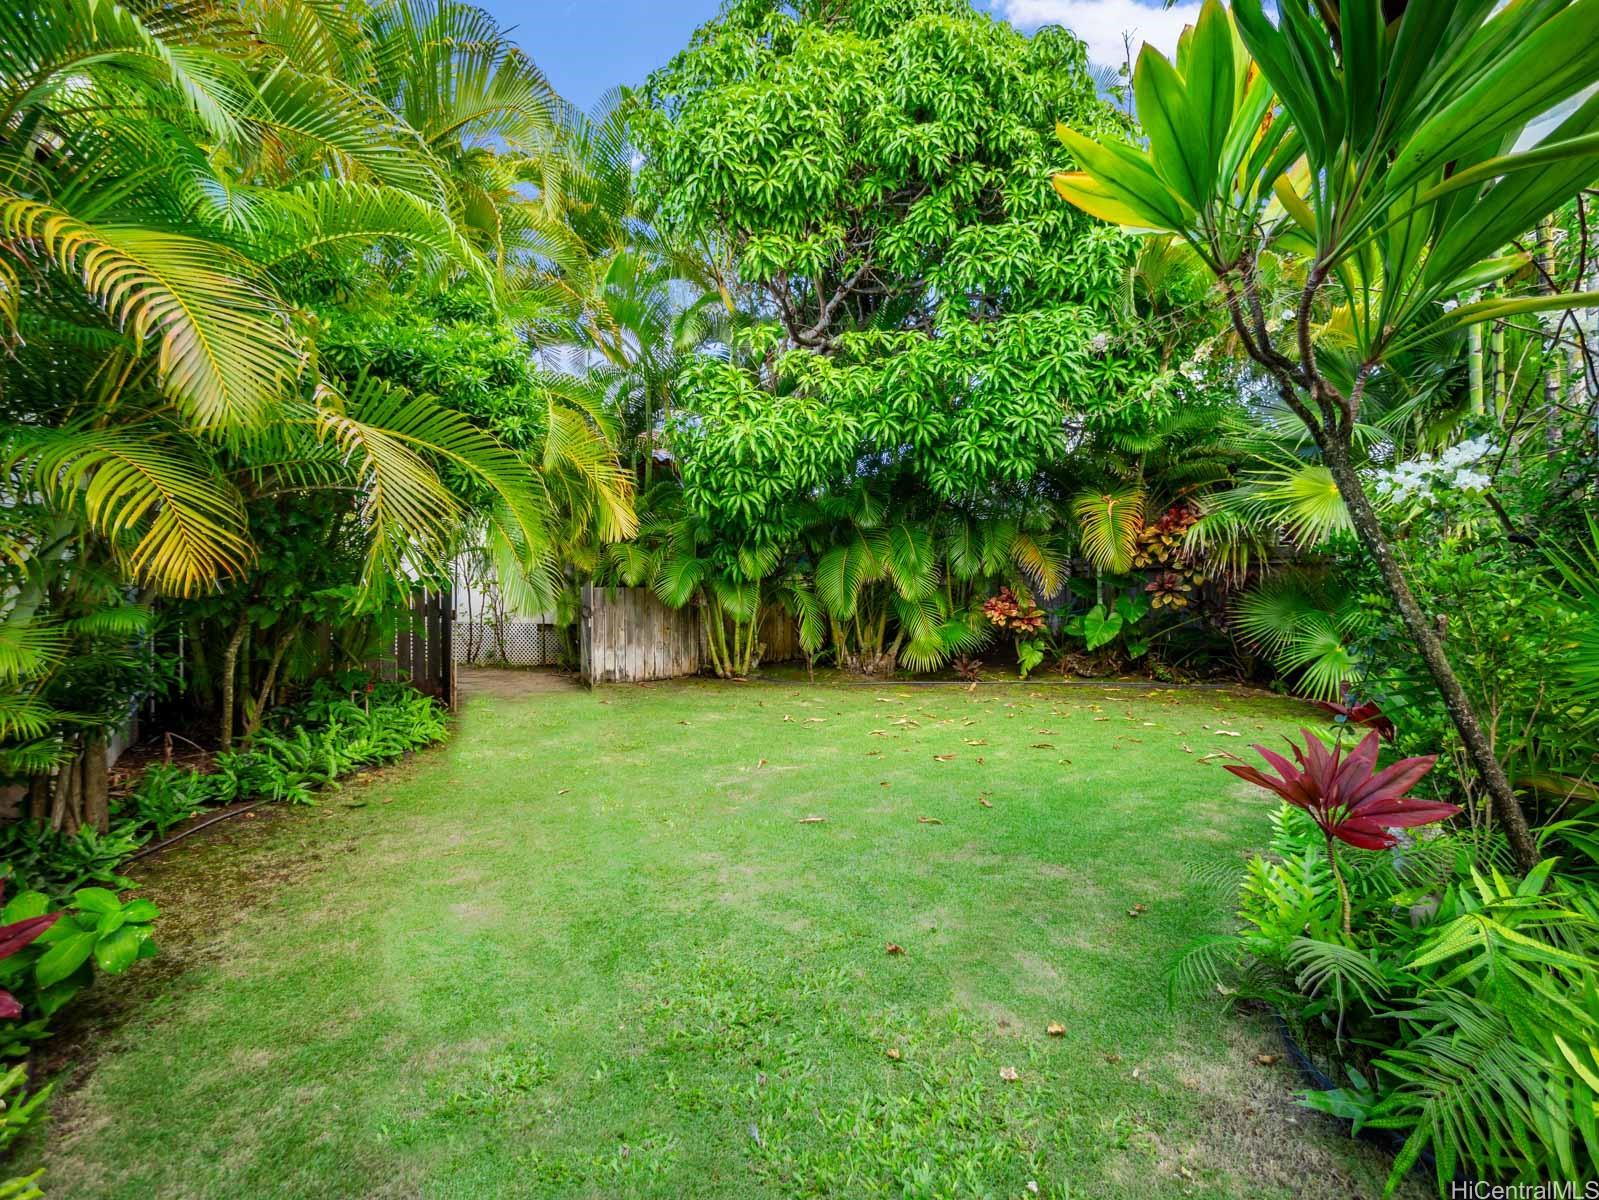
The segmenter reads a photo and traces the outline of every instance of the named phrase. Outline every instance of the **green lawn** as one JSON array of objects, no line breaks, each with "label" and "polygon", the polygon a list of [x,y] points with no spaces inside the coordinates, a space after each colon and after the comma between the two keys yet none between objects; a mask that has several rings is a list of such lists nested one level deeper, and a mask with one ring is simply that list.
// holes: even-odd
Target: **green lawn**
[{"label": "green lawn", "polygon": [[916,687],[689,683],[469,699],[451,744],[305,808],[226,823],[140,872],[167,914],[163,953],[114,1000],[112,983],[71,1035],[91,1062],[63,1087],[44,1160],[52,1200],[208,1197],[1028,1197],[1356,1196],[1376,1195],[1386,1165],[1292,1102],[1288,1068],[1255,1060],[1277,1049],[1266,1025],[1203,1005],[1167,1011],[1161,968],[1189,938],[1220,927],[1215,903],[1187,879],[1187,864],[1236,854],[1264,837],[1269,805],[1203,758],[1294,727],[1292,705],[1224,693],[1048,684]]}]

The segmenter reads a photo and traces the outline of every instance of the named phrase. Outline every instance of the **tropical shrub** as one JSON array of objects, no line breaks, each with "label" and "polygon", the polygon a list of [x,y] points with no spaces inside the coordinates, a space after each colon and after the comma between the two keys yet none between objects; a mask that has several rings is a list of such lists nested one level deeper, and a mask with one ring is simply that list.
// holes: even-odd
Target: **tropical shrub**
[{"label": "tropical shrub", "polygon": [[1020,599],[1007,587],[1003,587],[998,594],[984,603],[982,609],[984,616],[996,628],[1009,633],[1014,637],[1020,677],[1024,679],[1043,662],[1047,652],[1048,632],[1043,611],[1029,600]]},{"label": "tropical shrub", "polygon": [[1292,745],[1294,763],[1262,745],[1253,747],[1278,773],[1275,779],[1246,763],[1226,764],[1226,770],[1274,793],[1309,814],[1325,838],[1328,861],[1340,894],[1345,936],[1350,935],[1350,900],[1338,861],[1335,840],[1363,849],[1390,849],[1399,843],[1392,829],[1411,828],[1444,820],[1462,811],[1457,806],[1419,800],[1405,795],[1432,768],[1435,757],[1409,757],[1376,771],[1379,739],[1375,732],[1369,734],[1346,756],[1341,738],[1331,751],[1307,729],[1303,729],[1304,746]]},{"label": "tropical shrub", "polygon": [[1169,968],[1173,994],[1225,996],[1231,1002],[1264,1001],[1284,1017],[1307,1051],[1335,1081],[1334,1089],[1305,1093],[1306,1104],[1401,1139],[1387,1188],[1391,1192],[1425,1155],[1441,1192],[1457,1177],[1521,1183],[1590,1177],[1599,1153],[1592,1117],[1599,1050],[1599,1013],[1592,1003],[1599,980],[1599,895],[1588,882],[1555,873],[1552,859],[1518,882],[1475,862],[1485,848],[1470,833],[1440,832],[1391,849],[1339,851],[1353,917],[1346,928],[1329,841],[1308,812],[1286,805],[1274,816],[1270,848],[1247,863],[1240,878],[1235,864],[1205,874],[1235,888],[1238,931],[1192,944]]},{"label": "tropical shrub", "polygon": [[[1571,200],[1599,173],[1599,152],[1592,139],[1599,101],[1580,98],[1569,113],[1553,111],[1599,78],[1593,5],[1528,6],[1405,4],[1392,16],[1375,0],[1337,6],[1287,3],[1274,24],[1259,0],[1205,1],[1193,33],[1180,42],[1175,63],[1146,43],[1132,80],[1147,147],[1064,121],[1061,138],[1084,169],[1055,176],[1057,189],[1071,204],[1115,224],[1174,234],[1188,243],[1216,277],[1238,341],[1280,400],[1308,431],[1393,607],[1429,672],[1524,870],[1537,862],[1537,849],[1523,811],[1428,613],[1419,605],[1362,477],[1355,448],[1366,388],[1418,348],[1486,321],[1595,303],[1599,296],[1556,292],[1471,300],[1482,287],[1510,277],[1527,259],[1503,251]],[[1272,257],[1297,260],[1305,272],[1275,296],[1261,264]],[[1538,144],[1507,154],[1534,117],[1553,117]],[[1559,59],[1561,70],[1541,69],[1546,55]]]},{"label": "tropical shrub", "polygon": [[94,979],[96,971],[118,975],[157,952],[150,935],[158,910],[149,900],[122,901],[115,892],[92,886],[76,891],[59,911],[52,911],[53,901],[42,892],[21,891],[0,910],[0,921],[6,924],[0,940],[0,980],[6,998],[2,1015],[10,1019],[0,1029],[0,1057],[14,1058],[26,1053],[33,1042],[47,1035],[52,1017]]}]

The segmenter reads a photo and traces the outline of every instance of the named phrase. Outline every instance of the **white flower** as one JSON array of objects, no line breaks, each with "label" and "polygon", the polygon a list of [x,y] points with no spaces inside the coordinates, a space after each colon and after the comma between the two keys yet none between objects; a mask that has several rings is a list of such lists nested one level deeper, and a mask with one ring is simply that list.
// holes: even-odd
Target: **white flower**
[{"label": "white flower", "polygon": [[1444,302],[1441,306],[1444,312],[1451,312],[1458,308],[1458,301],[1452,299]]}]

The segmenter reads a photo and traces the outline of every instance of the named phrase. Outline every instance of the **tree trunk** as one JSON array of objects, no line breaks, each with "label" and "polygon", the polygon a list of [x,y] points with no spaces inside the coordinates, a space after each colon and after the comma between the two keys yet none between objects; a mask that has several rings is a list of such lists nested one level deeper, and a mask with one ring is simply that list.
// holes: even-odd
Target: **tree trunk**
[{"label": "tree trunk", "polygon": [[280,666],[296,631],[292,628],[280,635],[275,645],[259,691],[255,699],[244,729],[244,738],[246,745],[253,741],[261,726]]},{"label": "tree trunk", "polygon": [[80,802],[82,777],[81,758],[81,743],[74,737],[70,756],[58,770],[51,805],[50,822],[52,829],[70,836],[77,833],[81,825]]},{"label": "tree trunk", "polygon": [[247,628],[247,619],[241,617],[229,639],[222,658],[219,745],[220,752],[228,752],[231,748],[234,730],[235,679],[238,656]]},{"label": "tree trunk", "polygon": [[1329,470],[1335,480],[1360,539],[1373,558],[1406,629],[1432,677],[1475,768],[1490,793],[1496,815],[1503,826],[1521,870],[1528,871],[1538,863],[1538,852],[1521,807],[1470,701],[1448,661],[1436,629],[1421,608],[1388,541],[1345,447],[1339,445],[1333,436],[1318,437]]},{"label": "tree trunk", "polygon": [[96,732],[86,736],[84,745],[82,774],[82,806],[83,824],[101,834],[109,830],[109,796],[106,740],[102,733]]},{"label": "tree trunk", "polygon": [[50,811],[50,802],[52,777],[48,774],[32,776],[29,787],[27,815],[31,821],[42,822],[48,819]]}]

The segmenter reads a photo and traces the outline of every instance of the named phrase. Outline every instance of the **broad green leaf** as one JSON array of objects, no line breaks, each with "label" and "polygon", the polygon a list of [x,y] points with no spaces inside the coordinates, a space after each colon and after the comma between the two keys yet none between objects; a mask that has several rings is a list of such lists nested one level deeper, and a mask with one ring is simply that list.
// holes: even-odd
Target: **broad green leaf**
[{"label": "broad green leaf", "polygon": [[148,938],[150,932],[148,926],[126,926],[104,936],[95,944],[93,952],[96,963],[101,969],[109,974],[119,974],[128,969],[139,956],[139,948]]},{"label": "broad green leaf", "polygon": [[1133,84],[1140,121],[1149,139],[1149,158],[1160,177],[1196,211],[1205,208],[1211,196],[1217,158],[1207,158],[1207,136],[1199,114],[1191,107],[1184,83],[1170,62],[1150,44],[1145,42],[1135,67]]},{"label": "broad green leaf", "polygon": [[128,923],[148,923],[154,920],[159,914],[159,909],[153,902],[147,899],[139,898],[128,903],[124,910]]},{"label": "broad green leaf", "polygon": [[1340,0],[1340,35],[1344,81],[1347,135],[1354,145],[1366,145],[1377,120],[1378,106],[1372,101],[1382,93],[1382,74],[1385,63],[1385,24],[1381,0]]},{"label": "broad green leaf", "polygon": [[79,968],[90,956],[99,937],[96,931],[77,930],[51,946],[35,965],[36,981],[41,988],[47,988],[64,980]]},{"label": "broad green leaf", "polygon": [[1395,352],[1421,344],[1433,338],[1479,323],[1501,320],[1523,314],[1564,309],[1579,309],[1599,307],[1599,292],[1584,292],[1502,299],[1492,298],[1460,306],[1427,325],[1399,337],[1390,346],[1390,351]]},{"label": "broad green leaf", "polygon": [[27,891],[16,894],[0,911],[0,924],[10,924],[36,917],[41,916],[51,911],[51,903],[48,896],[36,891]]},{"label": "broad green leaf", "polygon": [[1302,138],[1309,157],[1319,167],[1326,162],[1328,142],[1322,119],[1322,109],[1286,42],[1265,14],[1260,0],[1235,0],[1232,11],[1240,37],[1274,91],[1279,97]]},{"label": "broad green leaf", "polygon": [[1096,218],[1118,225],[1132,232],[1163,232],[1168,228],[1157,213],[1141,207],[1132,200],[1085,172],[1053,174],[1052,185],[1062,198]]},{"label": "broad green leaf", "polygon": [[75,892],[73,898],[74,905],[85,912],[99,914],[120,912],[122,905],[116,894],[102,887],[86,887]]},{"label": "broad green leaf", "polygon": [[1119,614],[1113,613],[1107,614],[1101,606],[1097,606],[1083,616],[1083,626],[1086,648],[1092,652],[1114,640],[1122,630],[1124,623],[1123,619]]},{"label": "broad green leaf", "polygon": [[1157,218],[1162,229],[1178,231],[1188,228],[1191,209],[1185,210],[1185,204],[1160,177],[1145,156],[1135,149],[1112,141],[1097,143],[1064,126],[1057,126],[1057,133],[1076,159],[1109,194]]},{"label": "broad green leaf", "polygon": [[1223,161],[1229,133],[1235,117],[1236,91],[1233,29],[1225,7],[1217,0],[1205,0],[1196,21],[1184,80],[1191,114],[1190,122],[1201,135],[1197,153],[1205,173],[1205,190],[1201,201],[1209,200],[1219,180],[1225,185],[1232,172]]},{"label": "broad green leaf", "polygon": [[1599,74],[1599,0],[1576,0],[1570,6],[1534,26],[1526,35],[1515,40],[1463,94],[1424,122],[1406,143],[1391,167],[1389,184],[1395,188],[1407,187],[1434,169],[1460,156],[1465,146],[1498,131],[1515,130],[1592,83]]}]

